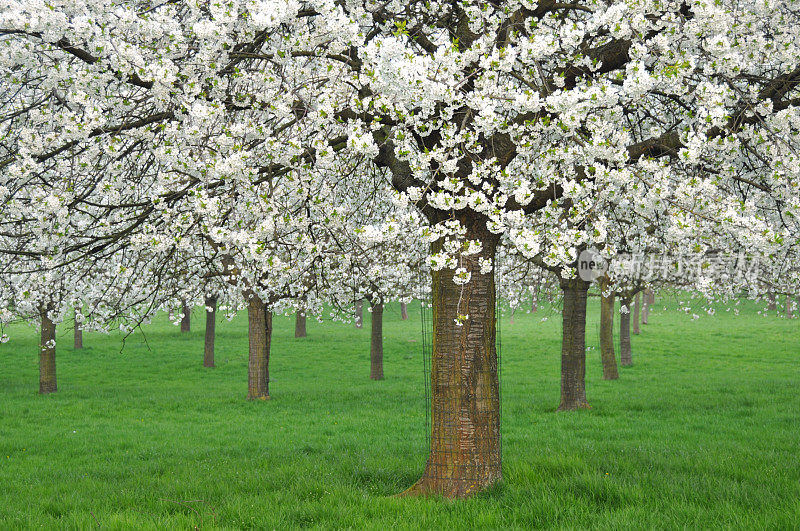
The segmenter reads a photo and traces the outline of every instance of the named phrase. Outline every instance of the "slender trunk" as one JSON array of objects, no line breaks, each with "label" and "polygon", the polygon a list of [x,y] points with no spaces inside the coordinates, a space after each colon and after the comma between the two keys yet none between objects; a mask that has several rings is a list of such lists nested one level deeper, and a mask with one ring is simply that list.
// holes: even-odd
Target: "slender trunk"
[{"label": "slender trunk", "polygon": [[537,312],[538,308],[538,299],[536,295],[534,294],[532,301],[531,310],[533,312]]},{"label": "slender trunk", "polygon": [[268,389],[269,377],[268,365],[272,327],[272,313],[266,309],[264,302],[256,294],[250,294],[248,309],[249,360],[248,367],[248,400],[266,400],[270,398]]},{"label": "slender trunk", "polygon": [[793,299],[789,296],[787,294],[786,299],[786,315],[787,319],[792,319],[793,317]]},{"label": "slender trunk", "polygon": [[512,325],[514,324],[514,320],[515,308],[512,308],[510,313],[510,317],[509,324]]},{"label": "slender trunk", "polygon": [[211,297],[207,297],[205,301],[206,311],[205,343],[204,350],[204,367],[211,368],[215,367],[214,353],[215,347],[215,331],[217,298],[213,296]]},{"label": "slender trunk", "polygon": [[358,300],[355,304],[355,327],[359,329],[363,327],[363,300]]},{"label": "slender trunk", "polygon": [[647,293],[649,298],[648,302],[651,307],[655,304],[655,294],[654,290],[648,288]]},{"label": "slender trunk", "polygon": [[620,352],[621,350],[620,360],[622,366],[632,366],[632,360],[631,339],[630,335],[631,327],[631,312],[630,314],[631,299],[622,299],[622,303],[629,311],[620,314]]},{"label": "slender trunk", "polygon": [[776,311],[777,309],[776,297],[774,293],[771,291],[768,295],[768,311]]},{"label": "slender trunk", "polygon": [[588,283],[578,278],[560,280],[563,296],[561,378],[561,400],[558,409],[560,411],[591,408],[586,399],[585,386],[585,362],[586,358],[585,341],[585,331]]},{"label": "slender trunk", "polygon": [[80,313],[75,309],[74,328],[74,347],[73,345],[74,350],[79,350],[83,349],[83,332],[81,324],[78,319],[76,314]]},{"label": "slender trunk", "polygon": [[[431,391],[432,425],[429,456],[422,478],[404,494],[411,495],[434,493],[453,498],[470,496],[501,480],[499,375],[496,346],[495,293],[494,272],[481,273],[479,259],[493,259],[498,239],[485,228],[485,219],[475,216],[466,220],[467,238],[482,242],[482,250],[479,254],[461,257],[459,265],[471,273],[471,280],[461,287],[453,282],[453,270],[440,270],[432,273],[433,339],[431,370]],[[437,253],[443,243],[438,242],[433,247]]]},{"label": "slender trunk", "polygon": [[383,339],[382,335],[383,313],[383,303],[380,301],[371,305],[372,312],[371,317],[371,346],[370,357],[371,363],[370,378],[374,380],[381,380],[384,378],[383,367]]},{"label": "slender trunk", "polygon": [[[603,379],[608,380],[613,380],[619,377],[614,345],[613,330],[615,303],[615,297],[613,293],[607,297],[601,293],[600,345],[601,347],[601,356],[603,371]],[[608,289],[606,281],[601,280],[600,285],[602,292]]]},{"label": "slender trunk", "polygon": [[639,323],[640,317],[640,305],[641,293],[637,292],[635,296],[633,310],[632,333],[636,335],[640,334],[640,327]]},{"label": "slender trunk", "polygon": [[46,308],[41,311],[41,332],[39,360],[39,390],[40,394],[49,394],[57,391],[56,362],[56,327],[52,320],[48,317]]},{"label": "slender trunk", "polygon": [[643,296],[643,303],[642,312],[641,323],[645,325],[648,324],[649,313],[650,305],[649,300],[649,296],[646,291]]},{"label": "slender trunk", "polygon": [[408,320],[408,318],[407,303],[405,303],[401,302],[401,319],[404,320]]},{"label": "slender trunk", "polygon": [[182,310],[183,316],[181,322],[181,332],[186,333],[190,332],[191,314],[191,310],[185,301],[182,301]]},{"label": "slender trunk", "polygon": [[295,315],[295,338],[303,338],[307,336],[306,329],[306,315],[304,309],[297,309]]}]

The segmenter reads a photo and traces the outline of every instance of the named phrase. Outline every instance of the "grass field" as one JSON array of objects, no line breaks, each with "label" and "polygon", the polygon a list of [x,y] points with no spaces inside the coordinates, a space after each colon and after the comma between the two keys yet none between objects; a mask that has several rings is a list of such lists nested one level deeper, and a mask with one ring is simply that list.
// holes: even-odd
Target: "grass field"
[{"label": "grass field", "polygon": [[[674,310],[676,303],[660,299],[649,323],[634,340],[634,367],[621,370],[620,381],[603,382],[598,349],[588,351],[587,392],[592,411],[555,413],[559,398],[560,315],[547,309],[502,321],[502,367],[504,484],[466,501],[393,498],[421,474],[427,450],[419,314],[414,306],[410,321],[400,321],[398,305],[385,311],[385,381],[369,381],[369,323],[360,331],[341,323],[309,321],[309,338],[293,338],[293,317],[276,318],[271,363],[271,402],[246,402],[247,339],[245,315],[218,324],[217,369],[202,368],[203,317],[196,311],[191,334],[182,336],[165,318],[145,328],[150,351],[140,334],[130,338],[120,353],[120,337],[86,334],[84,351],[72,351],[70,330],[63,329],[58,350],[58,393],[39,397],[35,330],[17,326],[9,343],[0,346],[0,528],[290,528],[294,527],[409,528],[531,528],[796,528],[800,523],[800,322],[758,315],[755,305],[745,305],[739,317],[724,311],[695,320]],[[590,299],[591,312],[586,344],[597,346],[598,299]]]}]

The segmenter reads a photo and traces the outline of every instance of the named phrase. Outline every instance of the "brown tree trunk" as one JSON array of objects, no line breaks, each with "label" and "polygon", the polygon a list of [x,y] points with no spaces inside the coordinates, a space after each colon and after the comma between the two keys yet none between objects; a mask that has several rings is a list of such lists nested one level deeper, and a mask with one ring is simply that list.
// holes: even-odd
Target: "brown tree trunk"
[{"label": "brown tree trunk", "polygon": [[631,330],[631,312],[630,314],[631,299],[622,299],[622,305],[626,306],[628,311],[620,314],[620,349],[621,353],[620,360],[622,366],[632,366],[632,356],[630,330]]},{"label": "brown tree trunk", "polygon": [[[476,217],[466,219],[467,238],[482,242],[481,253],[460,257],[460,265],[472,274],[470,281],[461,287],[453,282],[454,270],[433,271],[432,280],[433,342],[431,368],[431,390],[432,426],[429,457],[421,479],[404,494],[411,495],[434,493],[453,498],[470,496],[501,480],[500,413],[498,363],[496,347],[495,292],[494,272],[480,273],[479,258],[494,259],[497,237],[485,229],[485,219]],[[433,245],[434,253],[441,249],[441,241]]]},{"label": "brown tree trunk", "polygon": [[649,305],[651,306],[655,304],[655,294],[654,290],[648,288],[647,292]]},{"label": "brown tree trunk", "polygon": [[786,299],[786,315],[787,319],[792,319],[793,317],[793,299],[789,296],[787,294]]},{"label": "brown tree trunk", "polygon": [[264,302],[256,294],[250,294],[248,309],[249,360],[248,367],[248,400],[266,400],[270,399],[268,386],[269,382],[269,371],[268,367],[272,327],[272,313],[266,309]]},{"label": "brown tree trunk", "polygon": [[181,322],[181,332],[186,333],[190,332],[191,314],[191,308],[189,308],[187,304],[184,300],[182,303],[182,310],[183,316]]},{"label": "brown tree trunk", "polygon": [[561,400],[558,409],[560,411],[591,408],[586,399],[585,386],[585,362],[586,358],[585,341],[585,332],[588,283],[578,278],[568,279],[559,279],[563,293],[561,383]]},{"label": "brown tree trunk", "polygon": [[295,338],[303,338],[307,336],[306,329],[306,315],[304,309],[297,309],[295,315]]},{"label": "brown tree trunk", "polygon": [[[79,350],[83,349],[83,340],[82,327],[76,316],[74,319],[74,334],[73,341],[74,345],[73,346],[74,350]],[[77,310],[75,310],[75,314],[78,314]]]},{"label": "brown tree trunk", "polygon": [[768,295],[768,311],[775,311],[777,310],[776,297],[774,293],[770,292]]},{"label": "brown tree trunk", "polygon": [[640,305],[641,293],[637,292],[635,296],[633,310],[632,333],[636,335],[640,334],[640,327],[639,323],[640,317]]},{"label": "brown tree trunk", "polygon": [[207,297],[205,301],[206,311],[205,343],[204,348],[204,367],[211,368],[215,367],[214,353],[215,347],[215,330],[217,298],[215,297]]},{"label": "brown tree trunk", "polygon": [[39,390],[40,394],[49,394],[57,391],[56,360],[56,327],[52,320],[48,317],[46,308],[41,311],[41,328],[39,362]]},{"label": "brown tree trunk", "polygon": [[538,300],[536,295],[534,295],[532,300],[531,311],[533,312],[537,312],[538,308]]},{"label": "brown tree trunk", "polygon": [[408,316],[407,305],[406,303],[401,302],[401,319],[404,320],[408,320]]},{"label": "brown tree trunk", "polygon": [[[608,380],[619,379],[618,370],[614,346],[613,330],[615,303],[615,297],[613,293],[607,297],[601,293],[600,345],[601,349],[601,356],[603,371],[603,379]],[[608,290],[608,282],[601,278],[600,285],[601,292]]]},{"label": "brown tree trunk", "polygon": [[379,302],[371,306],[372,311],[371,320],[371,346],[370,357],[371,363],[370,378],[374,380],[381,380],[384,378],[383,367],[383,339],[382,335],[383,313],[383,304],[380,300]]},{"label": "brown tree trunk", "polygon": [[641,323],[646,325],[648,323],[650,303],[649,302],[649,296],[646,291],[643,295],[643,301],[642,314]]},{"label": "brown tree trunk", "polygon": [[363,300],[358,300],[355,304],[355,319],[354,323],[356,328],[363,328]]}]

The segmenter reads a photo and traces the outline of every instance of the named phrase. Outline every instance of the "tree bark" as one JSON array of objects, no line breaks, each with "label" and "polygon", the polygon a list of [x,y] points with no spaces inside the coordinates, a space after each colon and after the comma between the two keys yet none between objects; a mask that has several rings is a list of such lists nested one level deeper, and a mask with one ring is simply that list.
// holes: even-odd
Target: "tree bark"
[{"label": "tree bark", "polygon": [[188,307],[186,301],[182,301],[182,310],[183,316],[181,322],[181,332],[186,333],[190,332],[191,326],[190,327],[191,319],[191,308]]},{"label": "tree bark", "polygon": [[[601,293],[600,346],[604,380],[613,380],[619,377],[614,345],[613,330],[615,303],[615,297],[613,293],[606,297]],[[601,279],[600,287],[603,292],[607,289],[607,282]]]},{"label": "tree bark", "polygon": [[787,294],[786,299],[786,318],[788,319],[792,319],[793,317],[793,299],[789,296]]},{"label": "tree bark", "polygon": [[655,294],[654,290],[648,288],[647,292],[649,305],[652,306],[655,304]]},{"label": "tree bark", "polygon": [[585,362],[586,358],[585,341],[585,331],[588,283],[578,278],[560,280],[563,296],[561,378],[561,399],[558,411],[584,409],[591,408],[586,399],[585,386]]},{"label": "tree bark", "polygon": [[531,310],[531,312],[537,312],[538,308],[538,300],[536,295],[534,295],[532,299]]},{"label": "tree bark", "polygon": [[39,390],[40,394],[49,394],[57,391],[56,360],[56,324],[48,317],[46,309],[41,309],[41,328],[39,362]]},{"label": "tree bark", "polygon": [[266,400],[270,399],[268,386],[269,382],[269,369],[268,369],[272,328],[272,313],[266,309],[264,302],[256,295],[251,293],[248,305],[249,360],[248,365],[248,400]]},{"label": "tree bark", "polygon": [[372,312],[371,319],[371,344],[370,357],[371,363],[370,378],[373,380],[381,380],[384,378],[383,367],[383,339],[382,335],[383,315],[383,303],[380,301],[371,305]]},{"label": "tree bark", "polygon": [[405,303],[401,302],[401,319],[404,320],[408,320],[408,318],[407,303]]},{"label": "tree bark", "polygon": [[[461,257],[459,265],[472,274],[469,282],[461,287],[453,282],[454,270],[438,270],[432,273],[433,345],[431,368],[431,391],[432,425],[429,456],[422,478],[404,494],[415,495],[434,493],[453,498],[469,496],[501,480],[499,375],[496,346],[495,293],[494,272],[480,273],[479,258],[494,259],[498,238],[486,229],[485,218],[473,216],[463,221],[467,229],[467,238],[482,242],[482,250],[478,254]],[[434,252],[438,252],[443,244],[440,240],[433,245]]]},{"label": "tree bark", "polygon": [[363,327],[363,300],[358,300],[355,304],[355,327],[359,329]]},{"label": "tree bark", "polygon": [[214,296],[210,297],[207,297],[205,301],[206,308],[206,322],[205,333],[204,356],[203,366],[209,368],[215,368],[215,362],[214,356],[215,346],[215,333],[217,298]]},{"label": "tree bark", "polygon": [[777,309],[776,297],[774,293],[771,291],[768,295],[768,311],[776,311]]},{"label": "tree bark", "polygon": [[643,301],[642,314],[641,323],[645,325],[648,324],[650,304],[649,301],[649,296],[646,291],[643,295]]},{"label": "tree bark", "polygon": [[632,332],[633,334],[638,335],[640,334],[640,328],[639,324],[640,316],[640,305],[641,293],[637,292],[635,296],[633,309]]},{"label": "tree bark", "polygon": [[[73,346],[74,350],[79,350],[83,349],[83,332],[81,324],[75,316],[74,321],[74,329]],[[79,311],[75,310],[75,314],[77,315]]]},{"label": "tree bark", "polygon": [[631,299],[622,299],[622,305],[626,306],[628,311],[620,314],[620,349],[621,353],[620,360],[622,366],[632,366],[632,360],[631,339],[630,335],[631,327],[631,312],[630,314]]},{"label": "tree bark", "polygon": [[295,338],[303,338],[307,336],[306,327],[306,315],[304,309],[298,309],[295,313]]}]

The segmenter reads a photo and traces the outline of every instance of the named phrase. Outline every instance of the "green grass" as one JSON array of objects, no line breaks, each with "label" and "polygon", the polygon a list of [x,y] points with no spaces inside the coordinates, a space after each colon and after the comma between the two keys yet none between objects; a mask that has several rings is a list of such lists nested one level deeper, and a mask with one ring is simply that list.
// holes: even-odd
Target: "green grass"
[{"label": "green grass", "polygon": [[[547,309],[502,322],[502,363],[504,484],[464,502],[391,497],[413,483],[422,470],[427,450],[419,318],[415,305],[409,322],[401,322],[397,305],[385,311],[385,381],[369,381],[369,323],[360,331],[347,324],[309,321],[309,338],[293,338],[293,317],[276,318],[271,363],[271,402],[246,402],[246,316],[218,324],[217,369],[202,368],[202,317],[198,310],[188,337],[162,319],[145,329],[151,351],[137,334],[120,353],[120,337],[86,334],[84,351],[72,352],[70,330],[64,329],[58,349],[58,393],[39,397],[35,330],[16,326],[11,342],[0,346],[0,529],[13,528],[267,528],[318,527],[384,528],[583,527],[618,528],[796,528],[800,519],[800,322],[761,316],[748,304],[739,316],[723,311],[694,321],[660,300],[641,336],[634,336],[634,367],[622,369],[620,381],[603,382],[598,350],[588,351],[587,391],[592,411],[555,413],[559,397],[560,316]],[[597,346],[597,299],[589,299],[593,310],[587,329],[587,344]]]}]

